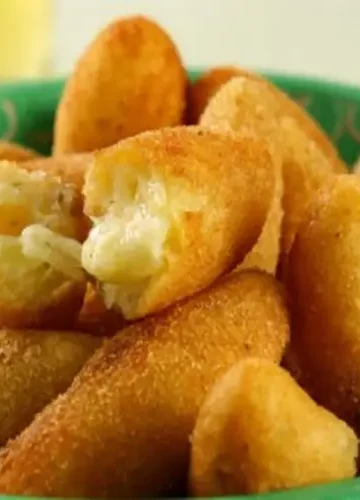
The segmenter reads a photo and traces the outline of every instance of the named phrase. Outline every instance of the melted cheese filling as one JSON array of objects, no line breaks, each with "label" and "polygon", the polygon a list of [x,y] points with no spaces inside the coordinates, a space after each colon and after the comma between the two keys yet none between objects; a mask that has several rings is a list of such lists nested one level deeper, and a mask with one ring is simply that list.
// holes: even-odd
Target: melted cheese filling
[{"label": "melted cheese filling", "polygon": [[184,237],[180,220],[183,213],[201,210],[204,201],[200,195],[195,198],[188,193],[185,183],[179,181],[166,183],[151,172],[143,170],[140,174],[135,168],[120,166],[117,174],[103,178],[102,186],[89,184],[84,191],[96,198],[98,217],[93,217],[94,225],[82,247],[82,267],[100,282],[105,302],[109,308],[118,308],[127,317],[132,318],[138,302],[145,289],[167,269],[169,260],[175,253],[181,251]]},{"label": "melted cheese filling", "polygon": [[30,259],[34,259],[47,264],[53,269],[67,278],[73,281],[80,281],[84,280],[85,276],[84,272],[81,266],[81,244],[75,240],[55,233],[47,228],[40,225],[31,225],[24,229],[19,239],[22,250],[24,256]]},{"label": "melted cheese filling", "polygon": [[161,270],[165,262],[164,250],[171,225],[172,219],[166,204],[166,194],[162,184],[154,181],[140,181],[135,189],[131,186],[119,188],[115,186],[117,193],[122,193],[118,202],[110,201],[108,210],[105,215],[94,220],[94,227],[90,232],[88,238],[83,245],[82,256],[82,266],[100,281],[112,284],[129,290],[135,285],[138,289],[145,282]]}]

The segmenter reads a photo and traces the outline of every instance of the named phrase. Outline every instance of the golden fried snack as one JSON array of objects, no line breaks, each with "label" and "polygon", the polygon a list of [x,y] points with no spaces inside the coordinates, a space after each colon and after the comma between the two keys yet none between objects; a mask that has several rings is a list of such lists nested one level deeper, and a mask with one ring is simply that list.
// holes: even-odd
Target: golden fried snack
[{"label": "golden fried snack", "polygon": [[141,16],[117,19],[103,29],[82,55],[67,83],[56,114],[54,138],[54,152],[58,154],[90,151],[114,144],[119,140],[147,130],[177,125],[181,123],[185,106],[187,82],[186,73],[175,45],[167,33],[154,22]]},{"label": "golden fried snack", "polygon": [[35,415],[59,394],[65,391],[70,385],[75,376],[100,344],[100,340],[82,333],[77,333],[22,330],[24,331],[6,330],[0,330],[0,381],[1,385],[0,398],[0,446],[4,445],[8,439],[13,438],[31,422]]},{"label": "golden fried snack", "polygon": [[239,362],[220,378],[208,395],[200,411],[192,437],[192,449],[190,475],[190,487],[193,494],[200,497],[261,493],[329,482],[354,477],[356,473],[356,460],[358,453],[358,440],[356,434],[345,423],[317,404],[301,389],[287,372],[269,360],[250,358]]},{"label": "golden fried snack", "polygon": [[94,220],[94,226],[83,246],[82,257],[83,267],[100,282],[106,305],[122,312],[126,319],[137,318],[159,310],[207,286],[215,279],[229,270],[244,257],[258,238],[271,202],[275,179],[275,166],[269,153],[260,141],[192,128],[180,127],[150,132],[122,141],[115,146],[97,154],[94,163],[88,172],[84,188],[85,212]]},{"label": "golden fried snack", "polygon": [[282,242],[282,252],[287,255],[291,247],[297,228],[303,217],[309,202],[313,194],[321,185],[324,180],[333,172],[346,171],[346,167],[339,158],[335,149],[316,124],[297,104],[266,80],[262,81],[256,74],[256,77],[246,76],[235,78],[223,86],[210,102],[200,121],[201,126],[248,133],[262,136],[277,154],[281,154],[283,160],[284,194],[283,202],[284,212]]},{"label": "golden fried snack", "polygon": [[222,86],[234,77],[251,75],[255,77],[257,76],[244,69],[234,66],[218,66],[220,67],[215,67],[203,73],[195,82],[190,84],[188,91],[187,114],[187,122],[190,124],[197,124],[202,114],[210,100]]},{"label": "golden fried snack", "polygon": [[50,229],[65,236],[80,240],[84,238],[88,230],[88,223],[83,213],[83,203],[81,192],[73,184],[65,184],[58,179],[41,171],[28,172],[17,163],[2,161],[0,165],[0,235],[18,236],[24,228],[32,224],[41,224]]},{"label": "golden fried snack", "polygon": [[8,141],[0,140],[0,161],[3,160],[13,161],[24,162],[35,159],[42,156],[33,150],[15,143],[10,142]]},{"label": "golden fried snack", "polygon": [[207,392],[218,377],[243,356],[257,356],[279,363],[289,336],[288,318],[283,295],[278,283],[270,276],[260,272],[249,271],[225,277],[208,289],[154,317],[148,318],[129,327],[105,344],[84,367],[68,391],[45,409],[21,435],[7,447],[0,463],[0,491],[4,494],[23,494],[44,496],[109,498],[156,497],[180,493],[186,482],[189,464],[190,444],[189,437],[195,423],[198,410]]},{"label": "golden fried snack", "polygon": [[112,336],[127,325],[126,321],[122,316],[122,315],[113,310],[107,308],[99,291],[92,284],[88,283],[83,305],[78,317],[73,328],[79,331],[84,331],[102,337]]},{"label": "golden fried snack", "polygon": [[306,388],[317,401],[354,427],[359,430],[360,370],[360,337],[359,333],[360,313],[359,295],[360,291],[360,181],[356,176],[344,175],[335,178],[317,193],[306,220],[301,224],[289,257],[288,286],[292,301],[293,325],[293,334],[291,346],[306,384]]},{"label": "golden fried snack", "polygon": [[93,159],[91,154],[73,154],[69,155],[63,155],[39,158],[22,163],[21,168],[30,172],[37,171],[43,171],[48,174],[58,178],[64,183],[69,183],[74,185],[81,191],[83,187],[85,174]]},{"label": "golden fried snack", "polygon": [[39,171],[29,173],[12,162],[0,162],[0,327],[19,328],[65,328],[71,325],[77,316],[82,304],[86,285],[85,275],[81,267],[81,245],[77,240],[83,239],[87,230],[85,218],[82,211],[82,198],[75,186],[63,184],[58,180]]}]

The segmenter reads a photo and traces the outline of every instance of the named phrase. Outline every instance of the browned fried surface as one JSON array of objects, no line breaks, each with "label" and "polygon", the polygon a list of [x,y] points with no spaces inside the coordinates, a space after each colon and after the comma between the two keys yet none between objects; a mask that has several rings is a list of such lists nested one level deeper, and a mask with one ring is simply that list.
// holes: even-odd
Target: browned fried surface
[{"label": "browned fried surface", "polygon": [[[73,327],[83,303],[86,286],[85,282],[78,282],[67,280],[64,276],[56,287],[52,278],[47,279],[45,275],[42,280],[37,281],[29,270],[29,275],[24,277],[22,282],[13,281],[13,296],[12,300],[7,293],[5,297],[0,288],[0,327],[19,329],[31,328],[52,329],[50,328],[63,329]],[[12,280],[0,273],[0,280],[4,286],[6,280]],[[28,289],[22,294],[22,287],[30,287],[30,292]],[[9,281],[5,285],[9,287]]]},{"label": "browned fried surface", "polygon": [[190,475],[192,493],[199,497],[260,493],[334,481],[355,476],[358,447],[357,436],[345,423],[317,404],[302,390],[285,370],[266,360],[248,359],[240,362],[224,375],[210,392],[201,408],[192,438],[192,455]]},{"label": "browned fried surface", "polygon": [[37,412],[60,393],[66,390],[85,362],[100,344],[100,341],[88,335],[81,333],[75,333],[25,330],[21,331],[7,330],[0,330],[0,381],[1,385],[0,400],[0,444],[4,445],[8,439],[13,438],[29,424]]},{"label": "browned fried surface", "polygon": [[31,160],[40,157],[38,153],[31,149],[25,147],[18,144],[6,141],[0,140],[0,160],[17,161],[21,162]]},{"label": "browned fried surface", "polygon": [[[121,177],[124,164],[140,174],[145,170],[158,177],[166,188],[169,211],[172,204],[180,202],[185,209],[177,214],[178,224],[172,228],[172,239],[177,242],[168,251],[167,267],[151,281],[140,298],[133,315],[127,317],[139,317],[161,309],[180,299],[208,286],[214,279],[223,274],[243,259],[258,238],[267,215],[273,194],[276,174],[273,158],[260,140],[194,128],[176,127],[147,133],[122,141],[115,146],[97,154],[95,163],[88,173],[85,189],[85,212],[90,216],[100,216],[106,214],[108,200],[116,195],[116,186],[121,186]],[[113,276],[115,282],[119,277]]]},{"label": "browned fried surface", "polygon": [[200,124],[207,127],[214,127],[236,131],[244,131],[262,136],[283,159],[284,193],[283,201],[284,211],[282,249],[286,256],[291,247],[296,230],[305,212],[312,195],[328,175],[335,171],[344,171],[345,167],[338,157],[335,149],[323,133],[307,114],[294,102],[268,82],[250,76],[233,79],[222,87],[209,104],[202,117]]},{"label": "browned fried surface", "polygon": [[22,168],[28,171],[43,171],[55,177],[59,178],[64,182],[74,184],[77,188],[81,190],[83,186],[85,174],[93,159],[91,154],[72,154],[70,155],[63,155],[34,159],[21,164]]},{"label": "browned fried surface", "polygon": [[142,131],[181,124],[185,104],[187,79],[177,49],[166,32],[152,21],[140,16],[117,19],[98,34],[82,55],[68,81],[57,112],[55,127],[54,149],[56,153],[65,153],[89,151],[114,144],[122,138],[134,135]]},{"label": "browned fried surface", "polygon": [[176,493],[184,483],[189,463],[189,436],[193,428],[198,409],[207,391],[219,376],[241,356],[255,356],[280,362],[289,334],[287,314],[283,296],[276,281],[268,275],[255,271],[236,274],[226,278],[206,291],[156,317],[150,318],[127,328],[110,341],[89,361],[68,392],[49,406],[18,439],[10,443],[2,459],[0,470],[0,492],[73,497],[77,496],[106,497],[156,496]]},{"label": "browned fried surface", "polygon": [[80,331],[85,331],[97,336],[103,337],[111,336],[126,326],[127,322],[120,314],[113,310],[109,310],[104,303],[100,292],[95,287],[90,284],[88,284],[83,305],[73,329]]},{"label": "browned fried surface", "polygon": [[290,254],[288,283],[293,305],[293,339],[291,347],[294,351],[308,390],[322,404],[359,429],[360,371],[360,340],[359,335],[360,305],[359,301],[360,281],[359,269],[360,257],[360,180],[355,176],[345,175],[335,179],[318,193],[306,221],[301,225]]},{"label": "browned fried surface", "polygon": [[218,66],[220,67],[215,67],[204,73],[193,83],[189,85],[188,93],[187,112],[187,122],[190,124],[197,124],[202,114],[210,100],[220,88],[223,85],[236,76],[246,76],[252,74],[244,69],[234,66]]}]

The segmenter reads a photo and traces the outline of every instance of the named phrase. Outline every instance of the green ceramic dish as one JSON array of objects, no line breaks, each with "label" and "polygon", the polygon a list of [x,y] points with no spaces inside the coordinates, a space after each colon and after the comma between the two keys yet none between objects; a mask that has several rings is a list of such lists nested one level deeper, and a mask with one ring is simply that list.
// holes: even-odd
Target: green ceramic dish
[{"label": "green ceramic dish", "polygon": [[[270,79],[308,109],[311,114],[316,118],[337,146],[346,162],[351,166],[360,154],[360,88],[334,83],[300,77],[280,75],[270,75]],[[63,80],[53,80],[49,81],[37,81],[13,83],[0,86],[0,138],[16,141],[32,147],[45,154],[50,153],[54,113],[63,85]],[[191,78],[196,78],[200,71],[194,70],[190,72]]]},{"label": "green ceramic dish", "polygon": [[[360,88],[329,82],[299,77],[280,75],[268,75],[270,79],[308,109],[326,131],[338,148],[350,169],[360,154]],[[55,111],[63,85],[63,80],[51,80],[53,81],[24,82],[0,85],[0,138],[18,142],[33,148],[44,154],[48,154],[51,150],[52,130]],[[360,499],[360,479],[321,486],[287,491],[271,494],[229,498],[231,500],[249,499],[254,500],[356,500]],[[190,72],[190,78],[196,78],[200,71],[194,70]],[[19,497],[2,496],[3,500],[19,500]]]}]

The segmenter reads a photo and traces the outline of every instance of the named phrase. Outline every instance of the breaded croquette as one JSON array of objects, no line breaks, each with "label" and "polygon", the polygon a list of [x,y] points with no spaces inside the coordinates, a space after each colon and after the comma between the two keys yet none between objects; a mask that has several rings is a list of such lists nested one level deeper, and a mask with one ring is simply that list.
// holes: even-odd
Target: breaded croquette
[{"label": "breaded croquette", "polygon": [[33,150],[12,142],[0,140],[0,161],[5,160],[9,161],[24,162],[38,158],[42,156]]},{"label": "breaded croquette", "polygon": [[6,447],[0,463],[0,491],[4,494],[19,494],[41,496],[110,498],[129,497],[156,497],[180,493],[186,483],[190,454],[190,435],[193,429],[199,408],[207,392],[219,376],[243,356],[254,356],[280,362],[289,337],[289,328],[286,306],[280,285],[269,274],[253,271],[246,271],[227,276],[206,290],[156,316],[151,317],[132,325],[110,340],[90,359],[67,392],[47,407],[19,437]]},{"label": "breaded croquette", "polygon": [[0,162],[0,327],[19,328],[65,328],[71,326],[78,314],[82,304],[86,285],[85,274],[81,268],[81,244],[77,241],[85,237],[87,230],[87,220],[82,213],[82,198],[75,186],[63,184],[58,180],[39,171],[30,173],[18,167],[16,163]]},{"label": "breaded croquette", "polygon": [[302,390],[285,370],[268,360],[249,358],[241,361],[220,378],[208,395],[200,410],[192,437],[192,450],[190,476],[190,490],[196,496],[203,497],[261,493],[329,482],[354,477],[356,473],[356,460],[358,453],[358,440],[356,434],[345,423],[317,404]]},{"label": "breaded croquette", "polygon": [[59,394],[65,391],[69,386],[86,361],[100,344],[99,340],[89,335],[76,332],[58,332],[25,330],[21,331],[9,330],[0,330],[0,382],[1,386],[0,399],[0,446],[4,446],[8,439],[13,438],[31,422],[35,415]]},{"label": "breaded croquette", "polygon": [[246,76],[233,79],[222,87],[210,102],[200,121],[201,126],[226,130],[251,133],[262,136],[276,153],[283,156],[284,196],[283,200],[284,214],[282,236],[282,252],[286,257],[291,247],[297,228],[305,213],[312,195],[319,188],[326,178],[334,172],[345,171],[346,167],[339,158],[335,149],[325,135],[306,113],[297,104],[266,80],[261,81],[259,77]]},{"label": "breaded croquette", "polygon": [[151,131],[123,141],[113,147],[98,153],[87,174],[84,190],[85,212],[94,221],[94,226],[83,246],[82,264],[86,271],[100,282],[106,305],[122,312],[126,319],[138,318],[157,311],[208,286],[213,280],[230,270],[246,255],[258,238],[271,203],[276,175],[274,161],[263,142],[251,138],[219,133],[188,127]]},{"label": "breaded croquette", "polygon": [[92,154],[72,154],[70,155],[62,155],[40,158],[28,161],[21,164],[21,168],[30,172],[39,171],[43,171],[48,174],[59,179],[64,183],[68,184],[72,184],[81,191],[83,187],[86,172],[93,159]]},{"label": "breaded croquette", "polygon": [[359,419],[360,384],[360,338],[359,334],[360,312],[359,296],[360,292],[360,180],[354,175],[338,176],[328,183],[316,194],[307,217],[300,227],[289,257],[288,286],[292,305],[293,325],[293,332],[290,352],[294,351],[296,362],[303,376],[305,387],[316,400],[352,425],[356,430],[360,430]]},{"label": "breaded croquette", "polygon": [[251,73],[244,69],[234,66],[218,66],[220,67],[215,67],[203,73],[195,82],[190,84],[188,91],[187,114],[187,124],[197,124],[203,112],[211,99],[223,85],[234,77],[251,75]]},{"label": "breaded croquette", "polygon": [[54,138],[54,153],[59,154],[92,151],[96,149],[112,145],[124,138],[134,135],[143,131],[181,124],[185,107],[187,82],[186,73],[177,50],[169,35],[156,23],[141,16],[117,19],[103,29],[83,53],[67,83],[56,114]]}]

